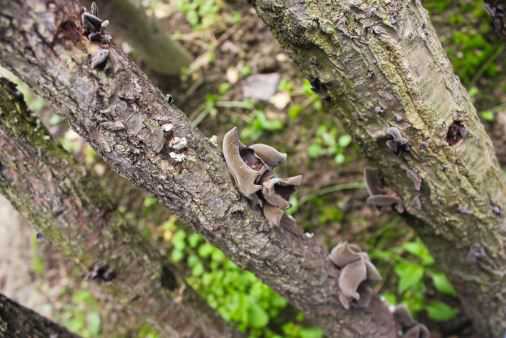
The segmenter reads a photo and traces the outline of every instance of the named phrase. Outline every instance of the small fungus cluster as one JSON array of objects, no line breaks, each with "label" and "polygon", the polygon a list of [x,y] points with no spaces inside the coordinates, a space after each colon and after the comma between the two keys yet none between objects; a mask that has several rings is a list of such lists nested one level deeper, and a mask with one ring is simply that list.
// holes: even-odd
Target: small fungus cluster
[{"label": "small fungus cluster", "polygon": [[364,168],[364,179],[369,196],[367,199],[367,205],[374,206],[381,210],[394,208],[397,212],[402,213],[404,212],[404,207],[401,200],[398,195],[394,192],[389,191],[385,188],[382,180],[377,169],[369,168]]},{"label": "small fungus cluster", "polygon": [[286,178],[281,178],[275,175],[273,169],[286,160],[287,155],[268,145],[262,144],[257,144],[246,146],[240,142],[238,130],[235,127],[226,133],[223,139],[223,152],[228,169],[232,176],[240,193],[247,198],[257,204],[261,207],[264,215],[270,225],[279,225],[286,219],[293,221],[289,216],[285,214],[285,210],[289,208],[289,197],[295,192],[295,187],[302,184],[302,175]]},{"label": "small fungus cluster", "polygon": [[105,69],[108,63],[110,51],[108,47],[112,40],[111,36],[104,31],[109,24],[109,20],[104,20],[98,17],[98,8],[95,2],[92,2],[89,12],[84,6],[81,11],[81,23],[84,35],[92,42],[98,43],[101,47],[92,55],[91,64],[92,68]]},{"label": "small fungus cluster", "polygon": [[345,242],[337,244],[327,258],[340,270],[338,280],[339,292],[338,294],[340,302],[345,309],[349,309],[353,302],[361,307],[367,307],[371,299],[373,292],[371,284],[381,280],[380,274],[370,260],[368,254],[364,252],[356,245]]},{"label": "small fungus cluster", "polygon": [[401,305],[396,307],[393,313],[395,319],[399,324],[401,328],[402,332],[402,338],[430,338],[431,336],[429,331],[426,326],[415,321],[405,306]]}]

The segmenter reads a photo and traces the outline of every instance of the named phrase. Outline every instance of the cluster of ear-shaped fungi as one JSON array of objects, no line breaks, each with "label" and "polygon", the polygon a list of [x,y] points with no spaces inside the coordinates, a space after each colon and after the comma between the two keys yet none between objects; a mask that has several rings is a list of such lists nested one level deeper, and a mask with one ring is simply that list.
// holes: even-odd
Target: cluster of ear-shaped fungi
[{"label": "cluster of ear-shaped fungi", "polygon": [[394,208],[397,212],[402,213],[404,212],[404,207],[401,200],[397,194],[386,189],[383,183],[383,181],[377,169],[369,168],[364,168],[364,179],[369,196],[366,201],[368,205],[376,207],[381,210]]},{"label": "cluster of ear-shaped fungi", "polygon": [[98,17],[98,8],[95,2],[92,2],[89,12],[86,8],[81,8],[81,25],[83,29],[83,34],[92,42],[100,44],[100,48],[94,52],[91,58],[91,64],[92,68],[104,69],[108,66],[108,62],[110,58],[109,44],[111,43],[112,39],[111,35],[108,34],[104,31],[109,24],[109,20],[104,20]]},{"label": "cluster of ear-shaped fungi", "polygon": [[268,145],[262,144],[256,144],[248,146],[244,145],[240,141],[238,130],[235,127],[226,133],[223,139],[223,152],[227,166],[241,194],[261,207],[264,215],[270,225],[279,225],[286,219],[293,221],[289,216],[285,214],[285,210],[289,208],[289,197],[295,192],[295,187],[302,184],[302,175],[286,178],[281,178],[276,176],[273,169],[286,160],[287,155]]},{"label": "cluster of ear-shaped fungi", "polygon": [[404,305],[401,305],[396,307],[393,313],[395,319],[399,324],[403,333],[402,338],[430,338],[431,336],[429,331],[426,326],[415,321],[407,309]]},{"label": "cluster of ear-shaped fungi", "polygon": [[355,304],[360,307],[367,307],[371,299],[373,292],[371,284],[381,280],[380,274],[370,260],[368,255],[364,252],[356,245],[343,242],[336,245],[327,258],[339,269],[338,283],[339,289],[339,301],[345,309],[349,309],[351,304]]}]

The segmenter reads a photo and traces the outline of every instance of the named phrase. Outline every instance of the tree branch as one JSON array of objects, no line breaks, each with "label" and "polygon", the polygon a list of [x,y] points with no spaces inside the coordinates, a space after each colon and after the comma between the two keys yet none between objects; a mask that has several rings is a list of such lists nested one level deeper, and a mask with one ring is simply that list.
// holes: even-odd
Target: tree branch
[{"label": "tree branch", "polygon": [[1,294],[0,295],[0,337],[4,338],[15,337],[46,338],[50,337],[67,338],[79,338],[79,336],[73,334],[57,324],[41,316],[35,312],[29,309],[24,307]]},{"label": "tree branch", "polygon": [[427,14],[419,0],[380,2],[346,0],[333,2],[312,0],[290,1],[257,0],[255,4],[258,14],[274,32],[283,45],[291,52],[294,60],[328,104],[328,110],[341,120],[370,160],[382,170],[388,188],[400,196],[406,210],[405,217],[421,235],[440,265],[455,284],[464,307],[481,336],[503,338],[506,328],[506,184],[504,175],[498,165],[492,144],[482,125],[470,98],[454,73]]},{"label": "tree branch", "polygon": [[[226,169],[219,149],[197,131],[191,128],[191,124],[181,111],[165,102],[161,93],[148,81],[143,73],[115,46],[109,48],[113,68],[108,72],[94,69],[90,66],[90,57],[96,53],[97,45],[86,39],[81,33],[79,22],[79,9],[75,1],[61,0],[0,0],[0,39],[3,47],[0,51],[0,61],[36,90],[41,95],[61,107],[75,129],[120,173],[157,196],[169,209],[219,247],[237,264],[252,271],[326,330],[328,337],[345,338],[353,337],[386,338],[397,337],[397,329],[391,314],[384,304],[376,296],[366,311],[358,310],[345,311],[338,301],[338,289],[335,269],[326,258],[328,252],[314,240],[284,228],[270,228],[258,210],[253,210],[237,192]],[[163,133],[162,125],[173,125],[173,133]],[[174,145],[185,138],[188,146],[181,148]]]},{"label": "tree branch", "polygon": [[139,231],[122,216],[106,192],[98,186],[98,179],[87,175],[64,150],[52,143],[47,131],[34,116],[29,113],[13,84],[4,79],[0,79],[0,185],[0,189],[22,215],[30,221],[55,245],[69,258],[76,261],[89,278],[98,282],[115,282],[105,284],[105,290],[114,296],[117,301],[141,317],[153,323],[164,336],[185,337],[205,334],[206,338],[239,337],[242,336],[229,328],[182,279],[176,267],[167,263],[167,259],[146,243]]}]

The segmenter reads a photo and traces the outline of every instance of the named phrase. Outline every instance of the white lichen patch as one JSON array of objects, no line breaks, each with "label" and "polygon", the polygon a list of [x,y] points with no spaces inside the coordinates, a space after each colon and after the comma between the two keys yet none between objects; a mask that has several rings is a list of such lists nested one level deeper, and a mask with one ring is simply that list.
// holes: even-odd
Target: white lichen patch
[{"label": "white lichen patch", "polygon": [[169,145],[171,148],[177,151],[180,151],[186,148],[187,148],[188,143],[186,138],[184,137],[175,137],[170,141]]},{"label": "white lichen patch", "polygon": [[179,163],[184,161],[186,157],[184,154],[179,154],[174,152],[170,152],[169,155],[169,157]]}]

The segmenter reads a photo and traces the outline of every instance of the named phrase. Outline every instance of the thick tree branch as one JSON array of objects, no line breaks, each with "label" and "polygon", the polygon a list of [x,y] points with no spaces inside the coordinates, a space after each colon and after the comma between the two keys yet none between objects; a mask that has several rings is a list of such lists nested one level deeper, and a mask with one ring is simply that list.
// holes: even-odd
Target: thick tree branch
[{"label": "thick tree branch", "polygon": [[181,278],[177,268],[168,264],[167,259],[150,247],[136,228],[127,222],[112,203],[108,194],[95,184],[99,178],[86,176],[73,158],[62,149],[51,142],[49,134],[36,118],[29,113],[13,84],[4,79],[0,79],[0,175],[0,189],[19,211],[43,233],[46,238],[65,253],[67,257],[77,262],[88,277],[99,282],[107,282],[105,290],[114,296],[117,301],[130,309],[140,317],[154,324],[164,336],[185,337],[203,335],[216,338],[229,337],[240,337],[240,335],[227,327]]},{"label": "thick tree branch", "polygon": [[[82,36],[79,23],[79,9],[76,1],[60,0],[0,0],[0,62],[10,69],[42,95],[60,107],[76,130],[119,172],[137,184],[154,193],[169,209],[219,247],[239,265],[252,271],[325,329],[329,337],[347,338],[351,337],[392,338],[397,336],[397,328],[389,311],[377,297],[366,310],[354,309],[346,312],[338,302],[336,272],[326,257],[327,251],[314,240],[295,233],[293,229],[269,228],[264,218],[257,210],[253,210],[237,192],[226,169],[218,147],[192,128],[188,120],[181,111],[165,102],[163,96],[129,60],[115,47],[111,47],[112,69],[108,72],[90,67],[90,57],[96,53],[97,46]],[[170,125],[174,126],[171,133],[163,133]]]},{"label": "thick tree branch", "polygon": [[[373,2],[364,0],[326,1],[307,0],[293,1],[257,0],[255,6],[259,15],[273,30],[278,38],[292,54],[293,58],[328,104],[328,110],[338,117],[361,145],[369,159],[382,170],[388,187],[400,196],[404,204],[407,219],[420,233],[443,269],[448,273],[457,288],[465,310],[472,319],[480,336],[503,338],[506,330],[506,182],[497,162],[493,147],[465,90],[454,73],[429,19],[419,0]],[[390,127],[397,128],[402,138],[394,141]]]},{"label": "thick tree branch", "polygon": [[1,294],[0,295],[0,338],[15,338],[19,337],[42,338],[54,337],[63,338],[80,338],[78,336],[69,332],[69,331],[55,323],[41,316],[35,312],[29,309],[24,307]]}]

